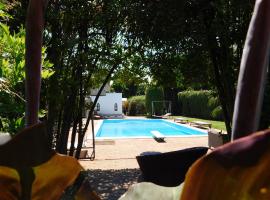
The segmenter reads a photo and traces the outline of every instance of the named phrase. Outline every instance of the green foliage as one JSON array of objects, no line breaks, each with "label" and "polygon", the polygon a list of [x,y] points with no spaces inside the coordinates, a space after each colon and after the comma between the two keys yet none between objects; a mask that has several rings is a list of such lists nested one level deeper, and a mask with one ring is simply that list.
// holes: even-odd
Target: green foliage
[{"label": "green foliage", "polygon": [[144,95],[147,84],[146,73],[142,70],[139,69],[131,64],[131,65],[124,68],[119,68],[118,70],[115,74],[113,78],[113,83],[110,87],[116,92],[121,92],[123,95],[123,97],[128,98],[132,96],[143,95]]},{"label": "green foliage", "polygon": [[[22,27],[18,33],[11,33],[9,28],[6,24],[0,23],[0,131],[8,132],[12,134],[15,133],[24,126],[24,116],[25,108],[24,91],[25,69],[24,71],[25,63],[25,31]],[[51,71],[52,64],[45,60],[46,54],[44,47],[42,52],[43,58],[42,62],[43,66],[42,77],[44,81],[50,77],[53,73],[52,69]],[[44,111],[41,111],[43,114],[44,116]]]},{"label": "green foliage", "polygon": [[188,90],[190,91],[185,91],[178,93],[178,98],[181,105],[182,111],[183,116],[197,117],[205,119],[211,119],[222,120],[222,110],[220,105],[219,104],[217,97],[214,96],[212,91],[204,90],[198,91]]},{"label": "green foliage", "polygon": [[[152,115],[153,114],[152,111],[152,101],[163,101],[164,99],[164,92],[162,88],[160,87],[155,86],[151,86],[146,89],[145,99],[146,109],[148,115]],[[153,113],[157,115],[159,115],[164,113]],[[156,112],[163,112],[160,110],[156,110]]]},{"label": "green foliage", "polygon": [[24,35],[25,33],[23,29],[17,34],[11,35],[8,26],[0,22],[0,72],[1,83],[0,81],[0,97],[1,101],[0,106],[0,123],[1,125],[0,130],[5,132],[14,133],[19,129],[24,126],[24,103],[25,105],[24,96],[24,39],[25,41]]},{"label": "green foliage", "polygon": [[6,11],[6,5],[2,2],[0,2],[0,22],[2,18],[3,19],[6,19],[10,17],[10,16]]},{"label": "green foliage", "polygon": [[150,0],[146,1],[142,0],[130,1],[130,15],[128,19],[128,29],[136,39],[140,40],[146,47],[145,43],[149,45],[149,50],[145,54],[148,61],[147,66],[150,66],[151,78],[156,80],[158,84],[166,87],[175,88],[175,86],[182,90],[190,88],[195,90],[215,88],[220,96],[222,107],[225,111],[225,121],[229,132],[232,117],[236,82],[244,43],[254,4],[249,1],[227,1],[223,0],[209,1],[188,1],[170,0],[162,1]]},{"label": "green foliage", "polygon": [[118,67],[125,68],[130,65],[131,50],[123,47],[129,43],[125,37],[125,31],[122,25],[125,18],[122,8],[119,4],[126,2],[116,0],[102,1],[67,0],[69,1],[54,1],[49,4],[46,11],[46,25],[44,33],[44,42],[48,44],[48,56],[50,60],[54,65],[55,73],[50,80],[48,90],[46,102],[49,108],[47,128],[51,134],[49,139],[58,152],[66,153],[66,147],[70,126],[74,127],[73,134],[78,134],[79,140],[83,137],[87,129],[84,124],[79,122],[82,120],[82,110],[85,106],[85,96],[89,94],[91,88],[99,88],[103,84],[106,77],[114,76],[116,72],[110,70]]},{"label": "green foliage", "polygon": [[223,120],[223,111],[221,106],[219,106],[215,108],[211,113],[212,119],[219,120]]},{"label": "green foliage", "polygon": [[128,99],[128,115],[132,116],[141,115],[145,115],[146,113],[145,100],[145,96],[134,96]]},{"label": "green foliage", "polygon": [[[6,79],[10,83],[12,87],[23,82],[25,78],[25,69],[24,71],[25,61],[24,59],[25,55],[25,31],[22,27],[18,33],[11,34],[7,25],[0,23],[0,44],[2,48],[0,50],[0,66],[1,70],[0,72],[0,76]],[[42,70],[42,78],[47,79],[54,73],[52,70],[52,65],[49,61],[45,60],[46,56],[46,49],[43,47],[42,52],[43,59],[42,62],[43,69]]]},{"label": "green foliage", "polygon": [[24,29],[21,29],[19,33],[12,35],[9,30],[8,26],[4,24],[0,24],[0,26],[1,44],[3,48],[0,55],[1,59],[0,66],[2,70],[2,76],[8,80],[12,85],[13,86],[22,82],[23,82],[25,76],[24,71],[24,67],[25,63],[24,58],[25,51],[23,50],[25,49],[24,45],[25,37],[24,38],[25,33]]},{"label": "green foliage", "polygon": [[[245,37],[253,4],[247,1],[226,1],[222,0],[212,1],[183,1],[173,0],[161,1],[151,0],[147,1],[143,0],[105,0],[92,1],[78,0],[70,0],[66,1],[51,1],[46,12],[46,25],[44,33],[44,41],[48,46],[48,57],[54,65],[55,74],[51,76],[48,88],[44,93],[42,101],[50,108],[48,122],[48,127],[55,136],[58,132],[64,139],[59,136],[59,142],[64,141],[72,121],[83,107],[83,95],[92,88],[99,88],[109,70],[115,63],[119,63],[119,70],[113,74],[113,89],[123,93],[126,97],[143,94],[144,82],[145,77],[152,79],[157,85],[178,91],[190,88],[195,90],[213,88],[225,93],[221,97],[225,96],[224,101],[228,106],[222,104],[223,108],[232,107],[235,82]],[[24,23],[27,1],[23,0],[18,4],[12,14],[18,15],[12,20],[13,30],[17,30]],[[163,91],[158,95],[146,95],[147,113],[152,114],[151,101],[164,100]],[[217,117],[221,109],[211,103],[207,116]],[[50,77],[51,72],[44,72],[43,77]],[[215,80],[220,80],[222,87],[215,84]],[[215,70],[212,63],[219,63]],[[80,101],[78,97],[79,93],[83,94]],[[219,78],[214,72],[220,72]],[[217,55],[212,55],[214,51]],[[208,105],[207,101],[203,102]],[[0,51],[4,48],[0,47]]]},{"label": "green foliage", "polygon": [[[122,82],[118,79],[119,80],[114,80],[112,85],[111,88],[114,92],[118,92],[122,93],[123,97],[127,98],[138,95],[144,95],[144,91],[146,90],[142,88],[146,86],[144,85],[139,83],[133,82],[135,81],[126,82]],[[132,81],[132,78],[131,79]]]}]

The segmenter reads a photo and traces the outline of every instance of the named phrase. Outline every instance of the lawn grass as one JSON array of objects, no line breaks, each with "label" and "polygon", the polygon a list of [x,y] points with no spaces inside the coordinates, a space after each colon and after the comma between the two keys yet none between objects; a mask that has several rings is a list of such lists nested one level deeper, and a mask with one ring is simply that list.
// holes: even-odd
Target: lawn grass
[{"label": "lawn grass", "polygon": [[212,128],[213,128],[226,131],[226,129],[225,122],[221,121],[208,120],[197,118],[193,118],[182,116],[171,116],[174,118],[181,118],[186,119],[190,122],[197,121],[202,121],[207,122],[212,124]]}]

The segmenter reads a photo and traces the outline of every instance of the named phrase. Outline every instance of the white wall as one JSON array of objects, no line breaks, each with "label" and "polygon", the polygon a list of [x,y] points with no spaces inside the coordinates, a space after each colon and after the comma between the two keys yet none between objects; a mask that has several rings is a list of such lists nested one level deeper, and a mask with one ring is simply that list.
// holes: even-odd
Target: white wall
[{"label": "white wall", "polygon": [[[115,115],[122,114],[122,93],[106,93],[106,96],[100,96],[97,103],[98,104],[99,102],[100,106],[100,111],[97,111],[98,114],[109,115]],[[114,110],[114,106],[116,102],[117,104],[117,111]],[[95,97],[96,96],[91,96],[92,101],[94,101]],[[96,107],[95,110],[97,109],[97,105]]]}]

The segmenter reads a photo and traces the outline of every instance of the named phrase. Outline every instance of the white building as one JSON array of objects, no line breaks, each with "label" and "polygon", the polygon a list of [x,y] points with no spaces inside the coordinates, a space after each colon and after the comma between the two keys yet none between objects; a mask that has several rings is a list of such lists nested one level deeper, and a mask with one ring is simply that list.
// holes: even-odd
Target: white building
[{"label": "white building", "polygon": [[[100,96],[98,100],[96,105],[95,110],[99,115],[122,115],[122,93],[107,93],[103,96]],[[92,101],[93,102],[96,96],[90,96],[90,97]]]}]

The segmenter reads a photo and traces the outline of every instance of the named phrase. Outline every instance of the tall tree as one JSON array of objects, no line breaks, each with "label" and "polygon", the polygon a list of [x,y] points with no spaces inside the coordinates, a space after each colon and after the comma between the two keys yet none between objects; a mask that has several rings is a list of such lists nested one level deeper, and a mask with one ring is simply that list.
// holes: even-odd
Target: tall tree
[{"label": "tall tree", "polygon": [[[231,127],[235,90],[236,77],[238,72],[243,44],[245,37],[253,6],[252,2],[226,1],[222,0],[214,1],[210,0],[192,1],[193,0],[181,1],[172,0],[166,1],[159,1],[153,0],[149,1],[139,0],[131,4],[134,11],[130,17],[131,23],[129,31],[132,32],[135,38],[151,45],[155,51],[151,51],[155,54],[157,53],[156,49],[164,50],[167,47],[173,48],[178,47],[180,55],[184,53],[185,55],[190,56],[190,60],[193,60],[192,53],[201,55],[204,65],[200,66],[195,66],[195,68],[200,68],[202,72],[201,66],[206,66],[208,77],[215,77],[210,79],[218,92],[219,98],[222,105],[225,120],[228,133],[231,133]],[[184,71],[183,65],[180,65],[179,72]]]},{"label": "tall tree", "polygon": [[[55,67],[55,73],[51,80],[48,93],[48,125],[49,133],[52,133],[51,137],[51,141],[55,141],[56,149],[62,153],[66,153],[69,130],[72,124],[74,130],[71,132],[79,137],[79,145],[80,147],[88,125],[88,119],[85,127],[82,120],[83,114],[83,109],[85,106],[85,97],[88,93],[91,87],[96,87],[101,85],[103,78],[97,80],[96,76],[100,77],[100,74],[105,74],[122,63],[123,57],[126,52],[123,48],[125,38],[119,35],[123,30],[122,26],[124,18],[123,13],[118,5],[122,2],[116,0],[87,2],[82,0],[78,1],[72,1],[52,2],[48,8],[45,40],[48,45],[48,55]],[[58,94],[57,98],[54,94]]]}]

